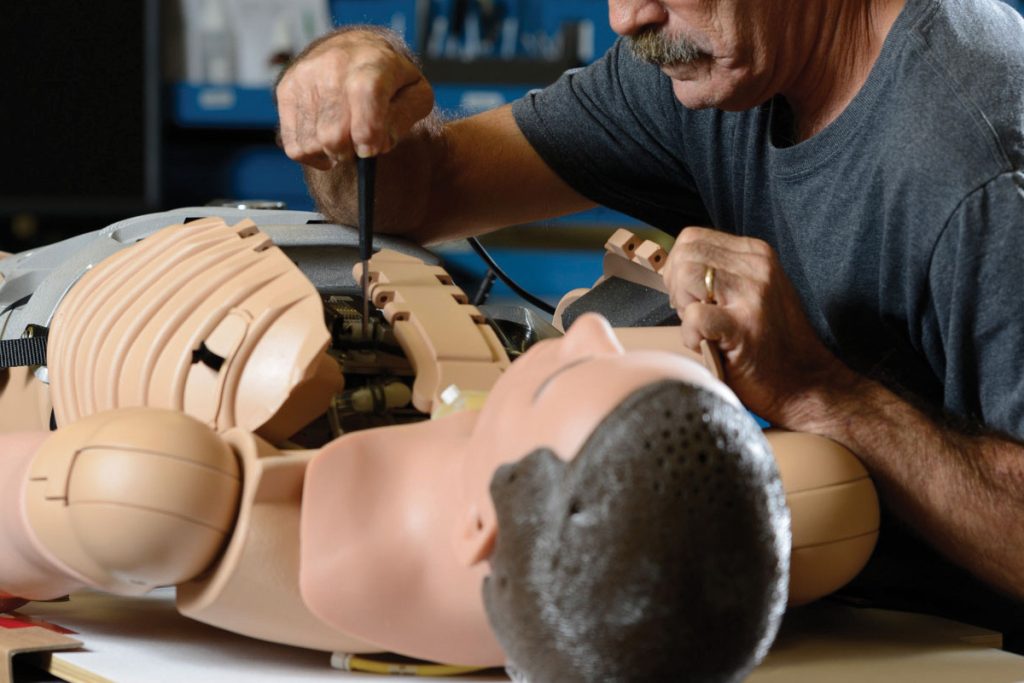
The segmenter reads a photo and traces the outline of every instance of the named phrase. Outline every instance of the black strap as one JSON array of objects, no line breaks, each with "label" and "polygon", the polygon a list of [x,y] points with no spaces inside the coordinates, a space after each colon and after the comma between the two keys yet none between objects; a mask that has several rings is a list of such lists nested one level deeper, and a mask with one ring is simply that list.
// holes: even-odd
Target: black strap
[{"label": "black strap", "polygon": [[0,369],[15,367],[38,365],[47,365],[47,339],[46,335],[42,335],[12,340],[0,340]]}]

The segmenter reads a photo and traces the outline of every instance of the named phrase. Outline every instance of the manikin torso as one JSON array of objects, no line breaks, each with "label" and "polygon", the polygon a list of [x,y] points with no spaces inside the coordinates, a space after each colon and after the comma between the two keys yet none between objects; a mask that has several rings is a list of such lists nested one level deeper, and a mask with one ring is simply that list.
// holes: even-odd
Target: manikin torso
[{"label": "manikin torso", "polygon": [[[488,487],[495,469],[544,445],[568,461],[607,413],[637,387],[669,378],[706,389],[738,405],[731,392],[685,352],[625,350],[609,326],[597,317],[579,319],[564,338],[540,343],[497,379],[473,369],[474,391],[493,387],[481,411],[467,410],[441,419],[345,434],[315,451],[282,451],[251,431],[279,442],[301,423],[294,405],[323,405],[341,386],[336,368],[325,362],[317,312],[275,317],[288,322],[250,341],[251,325],[233,333],[232,319],[260,320],[265,301],[246,308],[236,296],[236,305],[182,345],[192,352],[202,344],[225,361],[221,369],[200,365],[191,357],[178,374],[182,388],[162,407],[197,415],[208,427],[175,422],[174,430],[214,429],[238,458],[237,511],[212,546],[200,551],[202,570],[163,581],[179,584],[179,604],[186,615],[257,637],[327,650],[390,650],[426,659],[473,665],[500,665],[505,659],[485,614],[480,588],[498,529]],[[41,515],[32,513],[25,481],[52,437],[36,433],[4,436],[4,458],[0,458],[4,535],[16,552],[0,558],[0,590],[33,599],[56,597],[85,584],[129,594],[151,586],[113,571],[106,579],[54,544],[61,536],[39,529]],[[802,603],[835,589],[854,575],[874,543],[878,512],[867,509],[852,528],[831,534],[807,522],[809,511],[794,515],[794,543],[819,554],[801,565],[795,548],[791,598]],[[806,465],[807,444],[781,434],[773,437],[784,484],[792,497],[837,483],[854,487],[858,512],[871,484],[857,462],[840,448],[813,440],[819,454],[812,472]],[[97,377],[79,367],[51,376],[51,390],[66,395],[62,428],[102,410],[122,411],[140,402],[124,391],[102,392],[110,374],[108,359]],[[272,367],[279,347],[289,348],[291,372],[269,373],[284,380],[269,389],[276,412],[246,410],[259,383],[257,369]],[[58,350],[74,344],[132,352],[131,342],[106,339],[94,323],[73,339],[55,339]],[[855,537],[854,559],[838,569],[834,555],[815,550]],[[235,366],[235,387],[225,390],[224,370]],[[664,347],[665,334],[651,331],[649,347]],[[454,371],[437,359],[434,374],[442,378]],[[123,314],[107,329],[133,329]],[[97,430],[89,428],[79,435],[87,444]],[[0,400],[17,397],[9,384]],[[436,401],[437,385],[423,394]],[[129,422],[150,419],[132,412]],[[631,347],[646,345],[629,335]],[[430,374],[422,364],[418,376]]]}]

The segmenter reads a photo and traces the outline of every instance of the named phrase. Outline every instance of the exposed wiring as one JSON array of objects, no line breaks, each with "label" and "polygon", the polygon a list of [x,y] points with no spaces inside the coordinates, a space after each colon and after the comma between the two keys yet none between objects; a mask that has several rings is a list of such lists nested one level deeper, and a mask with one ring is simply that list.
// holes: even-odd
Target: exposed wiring
[{"label": "exposed wiring", "polygon": [[454,676],[487,671],[487,667],[474,667],[427,663],[397,663],[378,660],[367,656],[361,656],[340,652],[334,654],[331,659],[332,666],[344,671],[399,675],[434,677]]},{"label": "exposed wiring", "polygon": [[551,315],[555,313],[555,308],[546,302],[528,292],[511,279],[498,265],[475,237],[469,237],[467,240],[475,252],[481,257],[496,276],[518,295],[541,310]]}]

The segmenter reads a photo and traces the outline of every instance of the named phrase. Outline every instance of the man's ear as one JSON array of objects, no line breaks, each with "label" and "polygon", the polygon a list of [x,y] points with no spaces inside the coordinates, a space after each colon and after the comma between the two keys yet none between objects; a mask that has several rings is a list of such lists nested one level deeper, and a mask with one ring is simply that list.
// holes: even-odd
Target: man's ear
[{"label": "man's ear", "polygon": [[493,507],[489,504],[482,506],[474,501],[463,513],[456,530],[455,546],[456,556],[460,562],[468,566],[472,566],[486,559],[492,553],[496,541],[497,529],[496,517]]}]

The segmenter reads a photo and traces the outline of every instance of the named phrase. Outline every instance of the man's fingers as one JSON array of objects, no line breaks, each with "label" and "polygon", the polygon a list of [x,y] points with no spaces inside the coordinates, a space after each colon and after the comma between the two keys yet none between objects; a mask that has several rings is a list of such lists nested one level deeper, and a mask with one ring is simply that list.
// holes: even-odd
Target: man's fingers
[{"label": "man's fingers", "polygon": [[754,281],[763,279],[770,270],[774,254],[772,248],[765,242],[756,239],[740,237],[712,229],[693,227],[688,227],[681,232],[670,253],[670,264],[675,269],[685,268],[687,263],[699,264],[701,279],[705,269],[710,266],[716,269],[716,274],[732,273],[734,282],[746,279]]},{"label": "man's fingers", "polygon": [[311,88],[302,88],[296,93],[294,126],[296,142],[298,153],[294,158],[301,163],[312,165],[325,154],[317,138],[317,114],[319,103],[316,93]]},{"label": "man's fingers", "polygon": [[[682,299],[676,302],[676,307],[686,306],[692,301],[704,302],[711,299],[722,306],[743,298],[751,292],[753,288],[750,280],[725,268],[714,268],[714,273],[709,278],[708,271],[709,267],[706,263],[686,261],[677,266],[666,281],[675,299]],[[707,289],[710,283],[712,290]]]},{"label": "man's fingers", "polygon": [[389,150],[391,146],[391,138],[389,126],[391,99],[396,89],[391,75],[383,70],[376,64],[365,64],[352,74],[346,84],[346,96],[350,104],[351,117],[351,133],[352,143],[358,156],[375,156]]},{"label": "man's fingers", "polygon": [[765,255],[770,249],[766,243],[758,239],[738,236],[719,230],[700,227],[687,227],[682,230],[676,240],[676,244],[690,245],[705,244],[716,247],[722,250],[743,254]]},{"label": "man's fingers", "polygon": [[[756,280],[762,278],[767,271],[768,259],[771,254],[766,255],[724,247],[720,244],[708,242],[677,242],[673,248],[673,253],[677,268],[692,268],[699,268],[701,280],[705,269],[710,266],[716,269],[716,276],[720,273],[730,273],[734,280]],[[685,264],[696,264],[689,267]]]},{"label": "man's fingers", "polygon": [[[700,261],[679,260],[666,276],[665,280],[670,296],[670,305],[678,311],[693,302],[705,302],[711,299],[721,306],[726,306],[758,297],[764,289],[760,286],[763,276],[758,273],[750,276],[737,274],[728,267],[714,267],[714,275],[708,276],[709,265]],[[710,283],[711,291],[707,288]]]},{"label": "man's fingers", "polygon": [[738,330],[738,324],[731,312],[721,306],[700,302],[693,302],[685,307],[681,312],[683,342],[686,347],[695,351],[699,350],[701,340],[705,340],[718,342],[725,348],[732,346]]},{"label": "man's fingers", "polygon": [[433,110],[433,92],[420,71],[399,46],[393,45],[388,37],[371,31],[356,30],[337,34],[317,44],[285,73],[276,90],[280,120],[280,143],[287,155],[298,162],[324,170],[352,156],[376,156],[390,151],[402,136]]},{"label": "man's fingers", "polygon": [[276,92],[280,123],[279,132],[280,144],[288,157],[297,160],[301,154],[301,150],[298,144],[297,127],[298,112],[292,87],[283,81],[278,87]]},{"label": "man's fingers", "polygon": [[335,98],[333,101],[323,102],[320,107],[316,127],[316,133],[318,144],[324,154],[334,160],[352,155],[352,142],[350,132],[350,126],[351,116],[343,101]]}]

